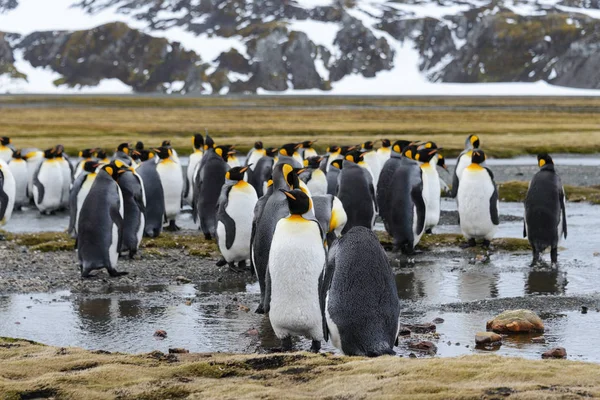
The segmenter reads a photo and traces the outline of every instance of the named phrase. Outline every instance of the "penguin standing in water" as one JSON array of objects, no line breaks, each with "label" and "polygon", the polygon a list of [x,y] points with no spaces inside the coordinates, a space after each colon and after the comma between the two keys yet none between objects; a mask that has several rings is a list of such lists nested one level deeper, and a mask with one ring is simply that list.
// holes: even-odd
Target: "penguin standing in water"
[{"label": "penguin standing in water", "polygon": [[112,158],[112,161],[118,160],[122,161],[125,165],[130,166],[132,165],[131,151],[129,143],[123,143],[118,146],[118,147]]},{"label": "penguin standing in water", "polygon": [[415,156],[415,160],[421,163],[420,166],[422,173],[423,185],[427,187],[426,194],[427,192],[426,207],[427,205],[425,224],[425,233],[431,234],[433,228],[437,226],[440,218],[441,200],[441,191],[439,174],[437,170],[438,156],[438,148],[420,146]]},{"label": "penguin standing in water", "polygon": [[325,166],[321,164],[322,157],[317,156],[304,159],[304,164],[307,171],[300,175],[300,179],[305,182],[312,195],[323,195],[327,194],[328,188],[328,184]]},{"label": "penguin standing in water", "polygon": [[160,176],[157,170],[157,158],[144,161],[135,171],[141,177],[144,187],[146,211],[144,216],[145,222],[144,235],[151,238],[158,237],[162,231],[163,227],[163,222],[165,214],[165,205],[164,194]]},{"label": "penguin standing in water", "polygon": [[165,221],[170,225],[164,230],[173,231],[177,231],[181,229],[176,225],[176,219],[179,214],[181,207],[181,202],[184,184],[183,174],[180,165],[173,156],[172,149],[165,147],[161,147],[155,150],[159,160],[157,164],[156,170],[160,177],[160,181],[163,189],[164,202],[165,206]]},{"label": "penguin standing in water", "polygon": [[35,204],[42,215],[46,213],[51,214],[60,209],[63,191],[63,169],[60,163],[55,157],[57,149],[53,148],[44,151],[44,156],[45,160],[40,164],[33,178],[33,186],[32,190]]},{"label": "penguin standing in water", "polygon": [[483,240],[484,247],[488,247],[498,228],[499,223],[498,202],[498,194],[493,174],[490,170],[482,165],[485,161],[485,153],[481,150],[477,149],[472,151],[472,162],[469,166],[465,168],[460,179],[460,184],[457,195],[457,199],[461,230],[464,236],[468,241],[467,247],[475,247],[477,240]]},{"label": "penguin standing in water", "polygon": [[269,319],[277,337],[282,340],[283,347],[287,350],[291,349],[291,336],[304,336],[312,339],[311,351],[319,352],[324,335],[324,322],[321,295],[322,276],[326,260],[326,251],[323,245],[323,233],[319,223],[315,220],[310,197],[300,190],[282,191],[288,201],[289,215],[277,222],[269,255],[266,281],[265,312],[269,313]]},{"label": "penguin standing in water", "polygon": [[329,164],[326,176],[327,178],[327,194],[337,195],[339,183],[339,176],[343,167],[343,160],[335,159]]},{"label": "penguin standing in water", "polygon": [[363,152],[363,156],[362,158],[367,165],[368,165],[373,176],[374,187],[376,187],[378,182],[382,166],[376,151],[374,149],[374,142],[368,141],[361,145]]},{"label": "penguin standing in water", "polygon": [[192,139],[193,147],[193,153],[189,156],[189,160],[186,174],[186,178],[184,198],[188,204],[192,204],[193,200],[193,196],[194,184],[193,186],[194,174],[196,168],[200,163],[204,154],[204,137],[200,134],[195,134]]},{"label": "penguin standing in water", "polygon": [[193,207],[192,215],[193,213],[194,222],[199,222],[200,228],[204,234],[206,240],[210,240],[216,236],[217,222],[217,206],[222,187],[225,183],[226,172],[230,169],[227,163],[228,154],[230,146],[218,146],[215,148],[209,149],[203,157],[202,164],[196,175],[195,181]]},{"label": "penguin standing in water", "polygon": [[381,168],[383,168],[383,166],[387,160],[391,157],[392,145],[390,140],[388,139],[381,139],[382,145],[383,146],[378,149],[377,150],[377,155]]},{"label": "penguin standing in water", "polygon": [[69,204],[70,219],[69,226],[67,231],[73,238],[77,238],[77,231],[78,221],[82,205],[90,191],[95,179],[97,175],[96,171],[100,164],[94,161],[88,161],[84,163],[81,174],[75,180],[70,191]]},{"label": "penguin standing in water", "polygon": [[7,163],[0,159],[0,226],[5,225],[11,218],[15,204],[16,188],[16,183],[13,175]]},{"label": "penguin standing in water", "polygon": [[124,209],[121,191],[116,181],[118,174],[117,168],[113,165],[106,165],[100,170],[88,195],[83,203],[81,210],[77,228],[78,239],[77,244],[78,256],[82,277],[89,277],[90,271],[106,268],[111,277],[115,277],[127,274],[116,270],[122,237]]},{"label": "penguin standing in water", "polygon": [[24,159],[20,150],[14,150],[13,157],[9,162],[8,167],[13,175],[16,187],[15,188],[15,195],[14,210],[21,210],[23,206],[27,205],[28,201],[27,191],[28,177],[28,168],[27,161]]},{"label": "penguin standing in water", "polygon": [[124,216],[122,238],[121,244],[119,248],[119,255],[128,251],[130,260],[136,255],[144,233],[145,225],[145,215],[146,209],[144,185],[142,179],[133,167],[127,167],[118,160],[114,162],[118,169],[118,184],[121,190],[124,208]]},{"label": "penguin standing in water", "polygon": [[259,160],[267,154],[266,150],[263,145],[263,141],[256,141],[253,148],[248,152],[245,165],[250,167],[250,170],[254,171],[257,164]]},{"label": "penguin standing in water", "polygon": [[60,205],[60,209],[64,210],[64,209],[68,208],[69,202],[69,194],[73,179],[73,167],[68,158],[64,153],[64,147],[61,145],[56,146],[55,159],[59,164],[61,168],[63,180],[62,181],[62,191]]},{"label": "penguin standing in water", "polygon": [[471,164],[473,150],[480,148],[480,138],[476,135],[469,135],[465,142],[465,148],[460,154],[457,159],[457,163],[455,167],[453,176],[451,192],[451,197],[456,199],[458,192],[459,186],[463,171],[467,167]]},{"label": "penguin standing in water", "polygon": [[374,225],[377,212],[377,207],[372,177],[370,171],[359,164],[361,162],[362,154],[355,152],[351,152],[345,158],[339,178],[339,184],[337,196],[342,203],[347,215],[348,220],[342,232],[343,234],[355,226],[362,226],[372,229]]},{"label": "penguin standing in water", "polygon": [[[427,187],[423,185],[422,172],[417,162],[412,159],[417,147],[416,144],[394,143],[394,153],[386,163],[382,172],[378,186],[378,200],[381,207],[380,213],[387,231],[393,239],[393,251],[400,251],[406,255],[413,255],[415,246],[419,243],[425,229]],[[404,148],[401,156],[395,154]]]},{"label": "penguin standing in water", "polygon": [[275,158],[279,148],[267,148],[265,151],[265,156],[260,158],[254,167],[253,172],[250,177],[249,182],[255,189],[259,198],[263,196],[266,192],[266,184],[271,179],[273,168],[275,164]]},{"label": "penguin standing in water", "polygon": [[565,205],[565,195],[561,180],[555,169],[553,161],[550,155],[544,153],[537,156],[540,169],[533,177],[528,190],[525,203],[524,237],[528,237],[530,243],[533,250],[533,263],[541,261],[541,255],[547,248],[551,247],[551,261],[554,266],[557,262],[558,252],[558,244],[562,237],[567,238],[567,221]]},{"label": "penguin standing in water", "polygon": [[0,137],[0,160],[5,161],[3,162],[7,163],[11,160],[13,153],[14,148],[11,144],[11,139],[8,137]]},{"label": "penguin standing in water", "polygon": [[[244,181],[244,175],[249,167],[250,166],[233,168],[226,172],[225,181],[219,198],[217,214],[217,240],[221,253],[231,269],[235,271],[246,271],[246,260],[250,260],[251,235],[254,212],[258,199],[255,189],[251,185]],[[234,263],[238,263],[237,268]]]},{"label": "penguin standing in water", "polygon": [[354,227],[336,242],[329,253],[322,290],[327,294],[320,296],[325,299],[324,307],[328,335],[331,339],[333,345],[346,355],[374,357],[385,355],[395,355],[393,348],[397,341],[399,330],[399,320],[400,306],[395,278],[387,256],[376,235],[369,229],[362,227]]},{"label": "penguin standing in water", "polygon": [[312,141],[306,141],[302,142],[301,147],[301,156],[305,159],[307,159],[313,157],[317,157],[318,155],[317,151],[313,148],[312,145],[318,141],[316,140]]},{"label": "penguin standing in water", "polygon": [[81,159],[77,165],[75,171],[74,175],[74,179],[77,179],[83,171],[84,164],[89,161],[93,161],[93,158],[96,151],[96,149],[84,149],[78,154]]}]

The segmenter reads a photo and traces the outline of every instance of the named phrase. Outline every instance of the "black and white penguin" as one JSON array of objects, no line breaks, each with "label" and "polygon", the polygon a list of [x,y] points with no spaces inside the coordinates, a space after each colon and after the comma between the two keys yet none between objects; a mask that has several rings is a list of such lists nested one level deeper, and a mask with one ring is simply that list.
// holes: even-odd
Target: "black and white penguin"
[{"label": "black and white penguin", "polygon": [[71,188],[69,199],[69,209],[70,215],[69,226],[67,231],[73,238],[77,238],[77,231],[78,221],[82,205],[90,191],[95,179],[97,175],[96,169],[101,165],[95,161],[86,161],[83,166],[82,171],[78,177],[74,181]]},{"label": "black and white penguin", "polygon": [[98,149],[85,149],[79,152],[79,156],[81,159],[78,163],[75,169],[74,178],[75,179],[77,179],[83,171],[83,168],[85,163],[90,161],[94,161],[94,155],[97,150]]},{"label": "black and white penguin", "polygon": [[161,147],[163,147],[171,150],[171,157],[175,162],[180,163],[176,150],[173,148],[170,140],[163,140]]},{"label": "black and white penguin", "polygon": [[339,184],[337,196],[342,203],[347,215],[347,222],[342,232],[345,233],[355,226],[362,226],[372,229],[374,225],[376,216],[378,211],[377,207],[372,175],[370,171],[365,167],[358,164],[362,161],[362,154],[357,152],[352,152],[347,155],[343,162],[343,166],[339,178]]},{"label": "black and white penguin", "polygon": [[303,166],[303,159],[298,151],[301,147],[303,143],[289,143],[285,144],[279,148],[279,155],[285,157],[290,157],[294,159],[298,164],[293,166],[298,167]]},{"label": "black and white penguin", "polygon": [[[378,200],[380,207],[380,213],[386,229],[392,238],[394,251],[400,251],[408,256],[414,254],[415,247],[419,242],[425,230],[427,187],[423,185],[422,172],[417,162],[412,159],[417,147],[415,144],[397,143],[393,145],[394,153],[384,166],[378,186]],[[403,149],[402,156],[397,153]]]},{"label": "black and white penguin", "polygon": [[312,339],[311,351],[319,352],[324,335],[324,321],[320,288],[322,284],[322,277],[326,260],[326,251],[323,244],[323,233],[319,224],[315,218],[310,197],[300,190],[281,190],[288,202],[288,216],[277,221],[269,254],[266,283],[265,310],[269,315],[270,322],[277,337],[282,340],[284,348],[291,349],[291,336],[304,336]]},{"label": "black and white penguin", "polygon": [[112,161],[118,160],[122,161],[125,165],[132,166],[132,162],[130,144],[128,143],[121,143],[118,147],[114,154],[112,158]]},{"label": "black and white penguin", "polygon": [[68,157],[64,152],[64,147],[61,145],[56,146],[55,159],[59,164],[61,168],[62,174],[62,190],[60,208],[63,210],[69,207],[69,196],[70,190],[73,180],[74,169]]},{"label": "black and white penguin", "polygon": [[4,160],[0,159],[0,226],[5,225],[11,218],[15,206],[16,188],[16,183],[13,175],[8,165]]},{"label": "black and white penguin", "polygon": [[61,203],[63,191],[63,167],[58,159],[55,158],[56,154],[56,148],[52,148],[44,151],[44,161],[38,167],[33,179],[33,184],[32,191],[35,204],[41,214],[49,213],[53,213],[61,208]]},{"label": "black and white penguin", "polygon": [[343,230],[347,222],[347,215],[341,202],[336,196],[328,194],[323,195],[317,195],[312,197],[315,216],[321,225],[322,229],[326,234],[328,248],[336,239],[341,236]]},{"label": "black and white penguin", "polygon": [[254,212],[258,199],[255,189],[251,185],[244,181],[244,175],[249,167],[234,167],[225,174],[225,183],[222,188],[218,203],[217,218],[217,240],[221,254],[232,270],[237,271],[246,271],[246,260],[250,260],[251,237]]},{"label": "black and white penguin", "polygon": [[438,151],[441,150],[436,147],[430,147],[420,146],[415,155],[415,160],[419,162],[422,173],[423,185],[427,188],[424,192],[427,196],[425,203],[427,208],[426,210],[425,229],[426,233],[432,233],[432,229],[438,225],[440,217],[441,207],[441,191],[439,174],[437,170],[438,158]]},{"label": "black and white penguin", "polygon": [[193,182],[196,170],[196,168],[200,163],[204,154],[204,138],[202,134],[195,134],[192,139],[193,149],[193,153],[189,156],[189,160],[186,173],[186,178],[185,187],[184,198],[187,203],[191,205],[193,201],[193,189],[194,187]]},{"label": "black and white penguin", "polygon": [[339,183],[339,176],[343,167],[343,159],[334,159],[327,167],[327,175],[326,173],[328,189],[326,194],[337,195]]},{"label": "black and white penguin", "polygon": [[305,159],[318,156],[318,154],[316,150],[312,147],[317,141],[318,140],[314,140],[312,141],[306,141],[302,142],[300,152],[301,150],[301,156]]},{"label": "black and white penguin", "polygon": [[382,166],[380,163],[379,157],[374,149],[374,141],[368,141],[361,144],[362,154],[363,154],[362,159],[368,166],[373,176],[373,181],[375,188],[378,182]]},{"label": "black and white penguin", "polygon": [[245,165],[249,166],[250,170],[254,171],[256,167],[259,160],[263,157],[267,155],[267,151],[265,149],[262,141],[256,141],[252,149],[248,152]]},{"label": "black and white penguin", "polygon": [[102,149],[98,149],[95,154],[96,161],[97,161],[102,165],[106,165],[110,163],[111,162],[106,152]]},{"label": "black and white penguin", "polygon": [[38,149],[32,148],[22,149],[22,154],[27,163],[28,176],[27,181],[27,195],[31,204],[34,204],[33,195],[33,179],[35,175],[40,164],[45,160],[44,156],[44,152]]},{"label": "black and white penguin", "polygon": [[294,173],[293,167],[289,164],[277,164],[273,170],[272,182],[265,196],[263,196],[257,204],[253,224],[253,232],[251,242],[251,258],[254,269],[259,282],[261,293],[261,301],[256,313],[264,313],[265,284],[266,272],[269,260],[269,255],[271,244],[277,223],[281,219],[289,215],[289,210],[286,196],[280,189],[287,190],[292,189],[288,182],[289,175]]},{"label": "black and white penguin", "polygon": [[205,239],[210,240],[216,236],[217,222],[217,206],[221,190],[225,182],[225,177],[226,173],[230,168],[226,161],[228,157],[230,146],[217,146],[206,151],[204,155],[194,180],[194,190],[193,209],[192,214],[195,222],[199,222],[200,229],[204,233]]},{"label": "black and white penguin", "polygon": [[11,144],[11,139],[8,137],[0,137],[0,160],[4,161],[5,163],[9,163],[12,157],[14,148]]},{"label": "black and white penguin", "polygon": [[165,215],[165,204],[163,188],[161,183],[161,179],[157,170],[157,164],[158,158],[152,158],[141,163],[141,165],[136,169],[136,173],[141,177],[144,186],[146,210],[145,215],[145,221],[144,236],[151,237],[157,237],[161,234],[163,227],[163,223]]},{"label": "black and white penguin", "polygon": [[160,177],[160,181],[162,186],[165,206],[165,221],[170,224],[165,230],[176,231],[181,230],[176,224],[176,219],[180,212],[181,208],[181,203],[184,185],[183,173],[180,165],[174,156],[172,149],[165,147],[161,147],[155,150],[159,159],[157,165],[156,170]]},{"label": "black and white penguin", "polygon": [[279,148],[267,148],[265,151],[265,156],[260,158],[254,168],[253,172],[250,177],[249,182],[255,189],[259,198],[263,196],[266,192],[266,184],[272,177],[272,173],[275,162],[275,158]]},{"label": "black and white penguin", "polygon": [[392,149],[392,145],[390,140],[388,139],[381,139],[382,145],[378,150],[377,148],[377,157],[378,157],[381,168],[382,168],[386,161],[390,158]]},{"label": "black and white penguin", "polygon": [[124,209],[122,194],[116,181],[118,173],[115,165],[105,165],[99,172],[89,193],[82,205],[77,228],[77,246],[78,256],[82,277],[88,277],[91,271],[106,268],[109,274],[114,277],[127,274],[116,270],[120,246],[122,238]]},{"label": "black and white penguin", "polygon": [[528,237],[533,251],[533,263],[541,261],[541,255],[547,248],[551,248],[551,263],[556,265],[558,254],[558,244],[562,237],[567,238],[567,221],[565,205],[565,194],[560,177],[556,171],[553,160],[550,155],[543,153],[537,156],[540,169],[534,176],[529,186],[525,202],[524,237]]},{"label": "black and white penguin", "polygon": [[229,149],[227,159],[227,163],[231,169],[232,168],[242,166],[242,164],[240,160],[237,156],[237,150],[234,149],[234,146],[229,146]]},{"label": "black and white penguin", "polygon": [[121,244],[119,248],[119,254],[128,253],[131,260],[136,255],[144,233],[145,225],[146,201],[144,186],[142,178],[138,175],[135,168],[125,166],[118,160],[114,163],[119,169],[117,182],[121,190],[123,200],[124,216],[122,237]]},{"label": "black and white penguin", "polygon": [[458,191],[461,177],[464,170],[467,167],[471,164],[473,150],[479,148],[481,143],[479,137],[476,135],[469,135],[465,141],[465,148],[460,154],[457,159],[457,163],[454,170],[452,183],[451,194],[452,198],[456,198]]},{"label": "black and white penguin", "polygon": [[28,203],[27,189],[28,183],[28,165],[21,152],[21,150],[14,150],[13,157],[9,162],[8,166],[13,176],[15,183],[15,193],[14,210],[21,210],[24,205],[25,207]]},{"label": "black and white penguin", "polygon": [[458,189],[457,197],[458,209],[462,234],[468,241],[468,246],[475,246],[477,240],[483,240],[483,246],[488,247],[498,228],[499,222],[498,203],[498,194],[492,171],[482,165],[485,161],[485,154],[480,148],[472,151],[472,161],[470,165],[465,168],[460,179],[460,185]]},{"label": "black and white penguin", "polygon": [[304,165],[307,171],[300,175],[300,179],[305,183],[313,196],[327,194],[328,188],[328,184],[326,172],[326,166],[321,164],[322,157],[317,156],[304,159]]},{"label": "black and white penguin", "polygon": [[328,335],[333,345],[346,355],[374,357],[395,354],[393,348],[397,341],[399,330],[399,321],[400,305],[394,275],[387,256],[376,235],[369,229],[362,227],[354,227],[335,243],[329,253],[322,290],[326,292],[324,308]]}]

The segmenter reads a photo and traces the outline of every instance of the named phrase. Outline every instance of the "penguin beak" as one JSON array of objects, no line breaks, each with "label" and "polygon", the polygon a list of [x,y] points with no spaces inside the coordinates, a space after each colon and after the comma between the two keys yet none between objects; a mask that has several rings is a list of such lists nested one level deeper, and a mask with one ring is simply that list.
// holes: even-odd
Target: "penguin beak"
[{"label": "penguin beak", "polygon": [[251,164],[249,164],[249,165],[245,167],[240,170],[241,173],[245,173],[249,168],[250,165],[253,165]]},{"label": "penguin beak", "polygon": [[296,197],[291,194],[292,193],[283,189],[278,189],[283,193],[289,198],[293,200],[296,200]]}]

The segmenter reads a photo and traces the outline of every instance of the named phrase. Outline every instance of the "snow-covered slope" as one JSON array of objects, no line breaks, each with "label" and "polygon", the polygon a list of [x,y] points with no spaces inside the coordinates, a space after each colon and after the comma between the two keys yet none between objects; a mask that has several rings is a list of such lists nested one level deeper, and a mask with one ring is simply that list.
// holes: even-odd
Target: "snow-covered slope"
[{"label": "snow-covered slope", "polygon": [[19,0],[16,9],[2,11],[0,1],[0,31],[17,35],[0,35],[0,93],[120,93],[141,92],[220,93],[241,92],[310,94],[422,95],[600,95],[600,75],[596,67],[600,54],[596,44],[600,38],[600,10],[584,0],[270,0],[166,0],[159,2],[152,0],[82,0]]}]

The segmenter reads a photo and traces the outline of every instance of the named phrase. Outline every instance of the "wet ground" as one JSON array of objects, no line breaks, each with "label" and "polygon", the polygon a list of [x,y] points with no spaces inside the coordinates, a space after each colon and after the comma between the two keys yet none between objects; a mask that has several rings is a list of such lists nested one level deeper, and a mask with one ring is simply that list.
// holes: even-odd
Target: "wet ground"
[{"label": "wet ground", "polygon": [[[20,337],[58,346],[79,346],[84,348],[137,353],[183,346],[193,352],[247,352],[264,351],[279,346],[266,317],[252,313],[258,304],[259,287],[251,273],[235,274],[214,265],[214,260],[188,256],[185,251],[171,250],[159,256],[145,254],[142,259],[120,262],[120,268],[131,273],[127,277],[111,279],[103,275],[84,282],[78,277],[75,252],[44,253],[30,252],[25,248],[10,249],[0,243],[0,255],[4,262],[0,269],[0,336]],[[540,314],[546,325],[546,344],[532,344],[529,335],[506,339],[498,354],[538,358],[543,351],[556,346],[565,346],[571,359],[600,362],[600,348],[592,344],[600,326],[600,232],[594,228],[600,224],[599,206],[568,203],[569,239],[562,244],[559,267],[530,266],[531,256],[528,252],[511,253],[503,251],[479,254],[451,247],[418,254],[413,264],[390,254],[402,307],[401,322],[407,324],[431,322],[438,317],[445,321],[437,324],[437,333],[403,338],[396,350],[401,355],[426,356],[408,348],[411,341],[432,340],[437,346],[437,355],[442,357],[484,352],[473,348],[475,332],[485,330],[486,321],[505,309],[528,308]],[[62,231],[68,223],[66,214],[41,217],[33,209],[16,214],[6,227],[10,232]],[[502,222],[497,237],[522,237],[522,205],[517,203],[501,203]],[[444,223],[436,229],[435,233],[460,233],[455,218],[454,201],[443,199]],[[515,179],[511,168],[535,170],[535,158],[527,158],[518,165],[491,165],[497,175]],[[576,169],[586,168],[591,171],[598,166],[592,158],[579,158],[577,162],[565,158],[564,164],[573,169],[562,179],[576,179]],[[184,213],[178,222],[189,233],[196,229],[189,213]],[[168,332],[166,339],[155,339],[152,333],[162,328]],[[308,349],[311,345],[305,339],[295,343],[296,349]],[[178,283],[178,275],[189,279],[189,283]],[[324,350],[336,351],[331,345],[325,344]]]}]

